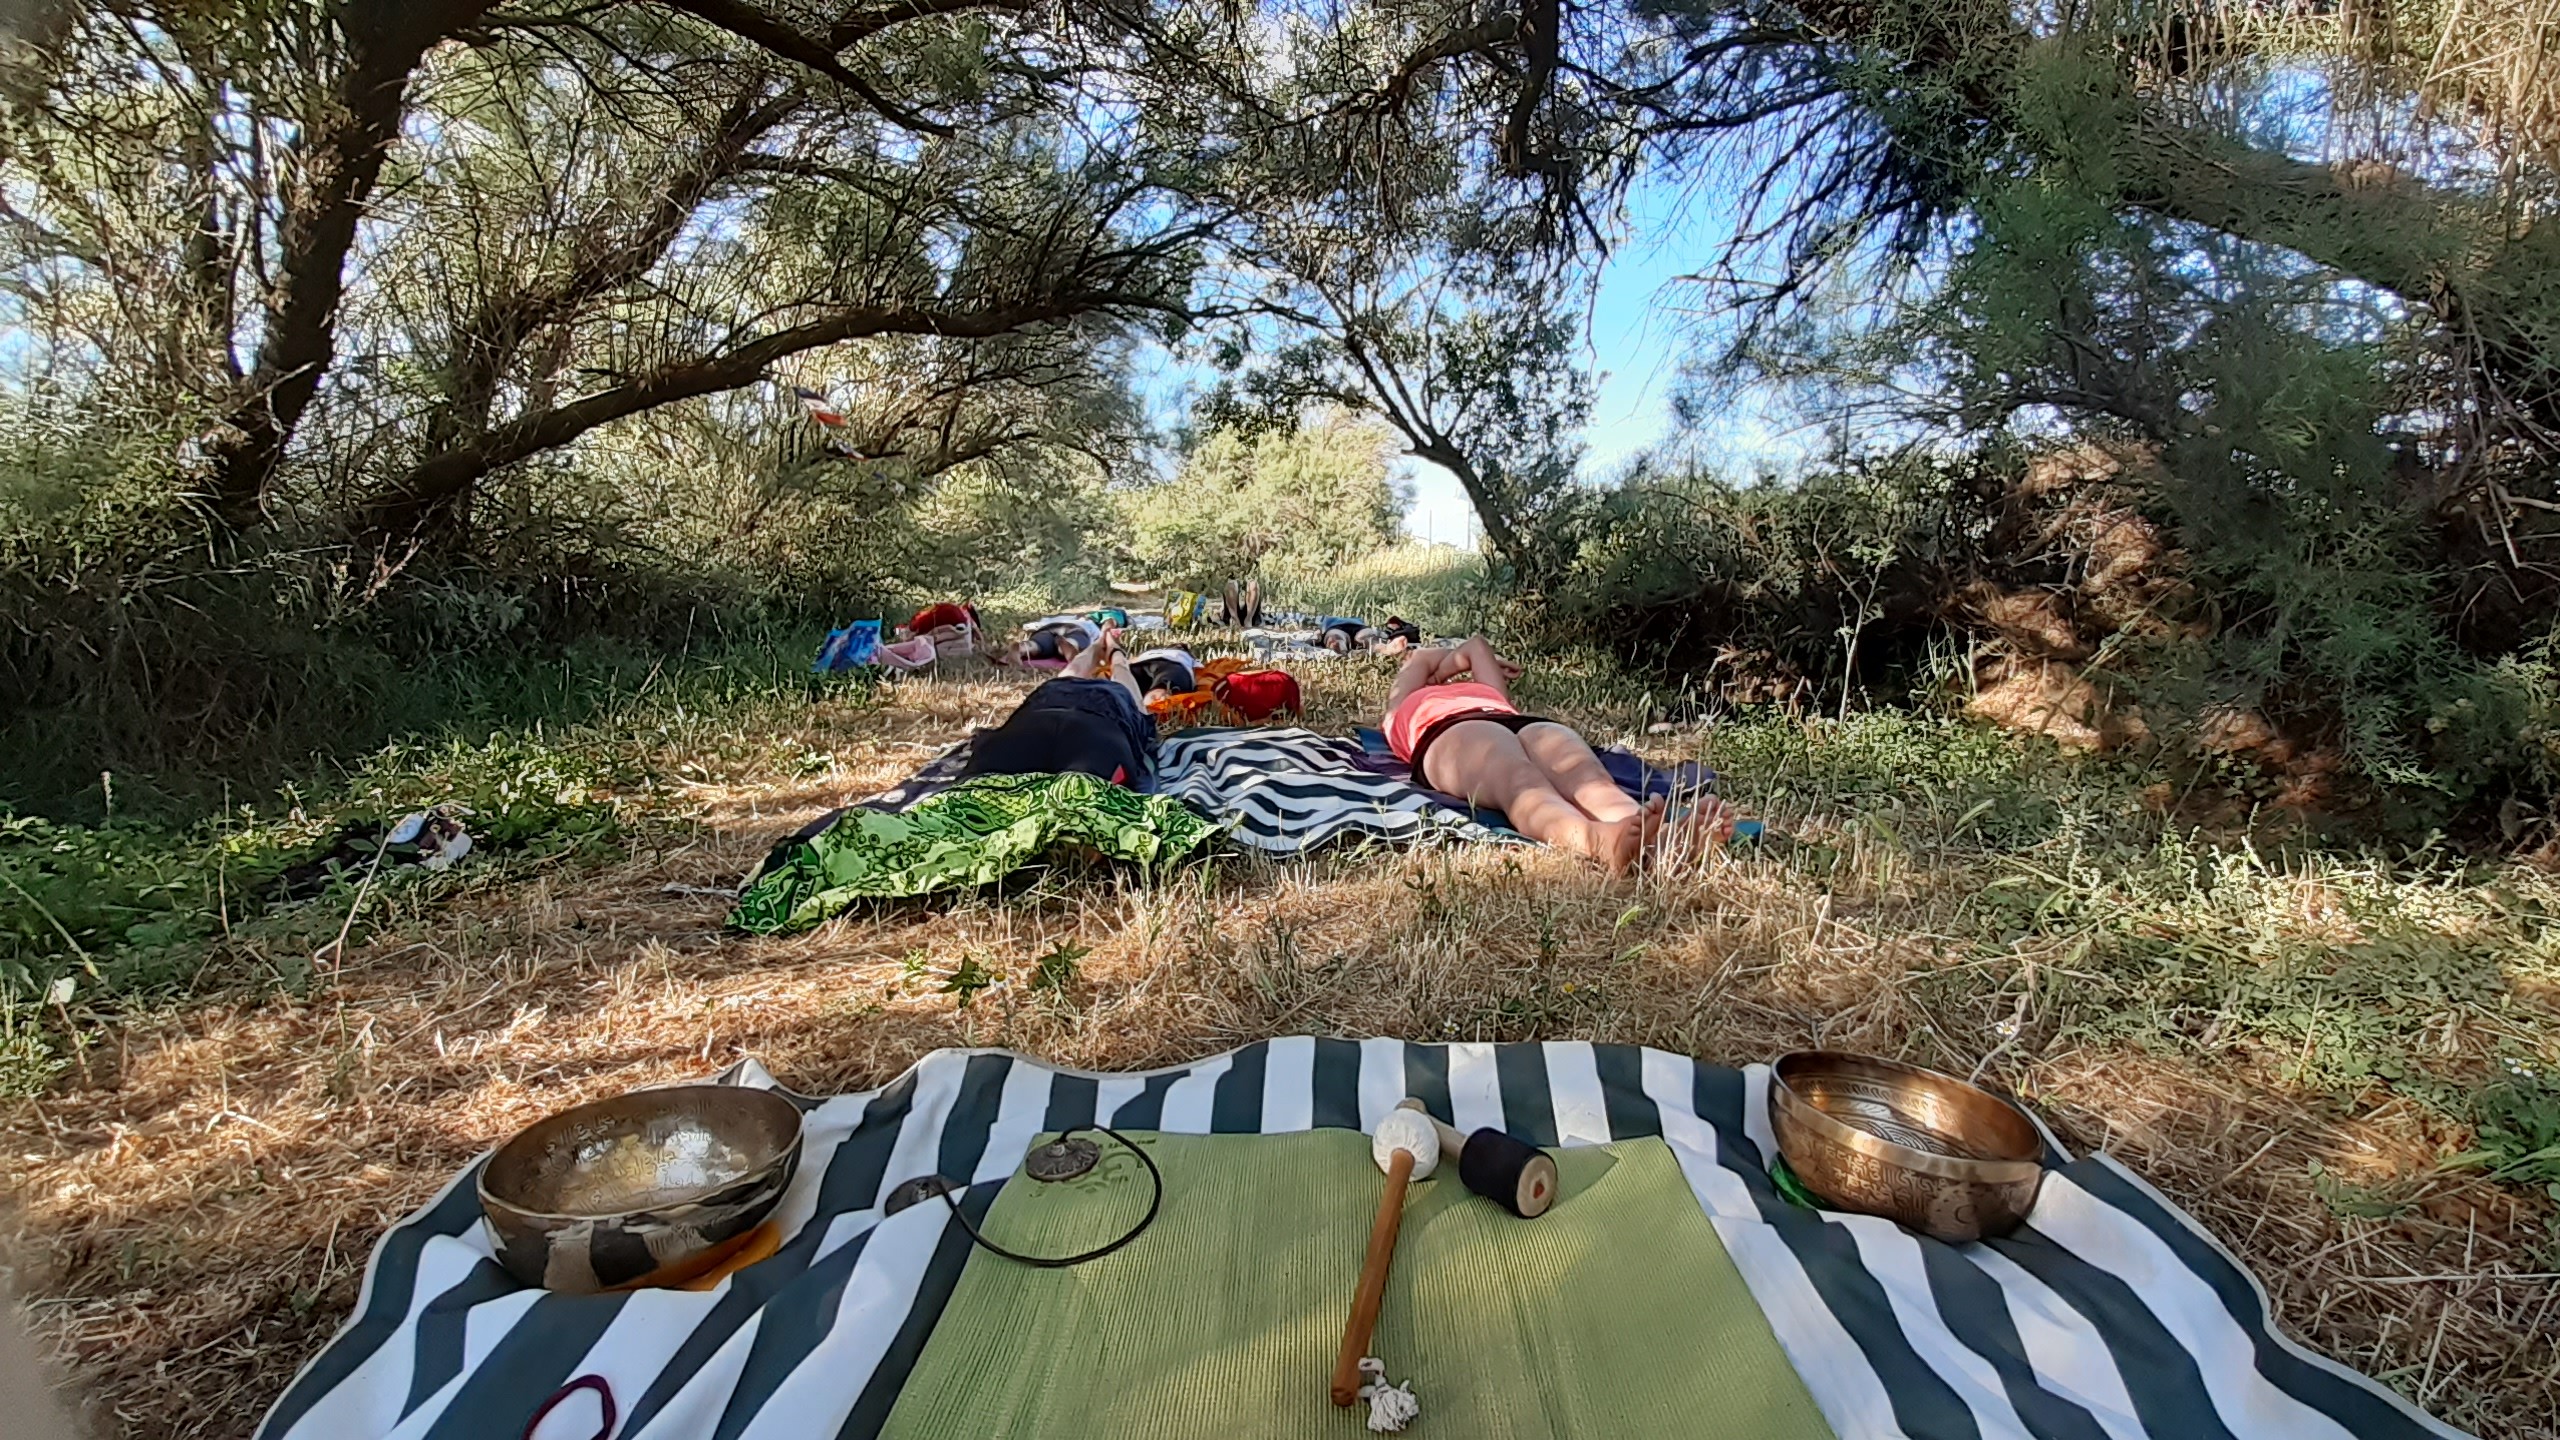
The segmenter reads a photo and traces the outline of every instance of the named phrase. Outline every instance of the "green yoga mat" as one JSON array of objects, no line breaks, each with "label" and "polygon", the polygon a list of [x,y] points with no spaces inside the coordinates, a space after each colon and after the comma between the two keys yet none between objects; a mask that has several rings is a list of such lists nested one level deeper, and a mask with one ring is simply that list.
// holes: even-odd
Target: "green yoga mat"
[{"label": "green yoga mat", "polygon": [[[984,1440],[1036,1436],[1235,1437],[1365,1437],[1366,1407],[1333,1408],[1326,1388],[1383,1180],[1361,1134],[1321,1130],[1287,1135],[1134,1135],[1165,1172],[1164,1208],[1152,1228],[1121,1252],[1081,1267],[1044,1271],[974,1252],[883,1431],[900,1440]],[[1417,1392],[1423,1413],[1407,1433],[1423,1437],[1663,1436],[1833,1440],[1662,1141],[1558,1150],[1562,1198],[1544,1218],[1523,1222],[1463,1190],[1452,1169],[1412,1188],[1372,1354]],[[1150,1189],[1139,1161],[1103,1136],[1103,1164],[1080,1180],[1046,1185],[1017,1176],[1003,1188],[983,1227],[991,1240],[1027,1254],[1068,1255],[1110,1240],[1143,1213]]]}]

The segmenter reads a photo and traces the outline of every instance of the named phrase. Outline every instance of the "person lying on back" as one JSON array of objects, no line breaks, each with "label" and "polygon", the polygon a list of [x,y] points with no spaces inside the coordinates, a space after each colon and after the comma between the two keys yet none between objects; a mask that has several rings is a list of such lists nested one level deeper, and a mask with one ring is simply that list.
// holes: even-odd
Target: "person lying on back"
[{"label": "person lying on back", "polygon": [[[1660,836],[1665,824],[1664,801],[1659,797],[1640,803],[1626,795],[1587,742],[1567,725],[1522,713],[1507,689],[1522,668],[1497,654],[1481,635],[1454,649],[1417,650],[1403,663],[1390,695],[1383,728],[1392,751],[1410,766],[1417,782],[1500,812],[1524,835],[1584,855],[1617,876],[1632,868]],[[1730,823],[1712,799],[1700,807],[1698,820],[1715,834]]]},{"label": "person lying on back", "polygon": [[974,735],[963,775],[1081,773],[1135,788],[1152,773],[1155,752],[1155,724],[1146,712],[1130,663],[1118,664],[1111,678],[1101,678],[1100,667],[1116,657],[1117,633],[1104,631],[1072,655],[1064,673],[1037,686],[1000,725]]},{"label": "person lying on back", "polygon": [[1055,615],[1026,626],[1025,637],[1018,648],[1017,658],[1022,661],[1071,662],[1096,644],[1102,629],[1088,618],[1080,615]]},{"label": "person lying on back", "polygon": [[1160,647],[1143,652],[1125,663],[1144,702],[1152,704],[1171,696],[1189,693],[1196,688],[1199,663],[1189,650],[1177,647]]},{"label": "person lying on back", "polygon": [[1402,617],[1391,617],[1382,625],[1373,627],[1363,620],[1351,617],[1327,617],[1321,623],[1319,638],[1325,648],[1347,655],[1359,650],[1388,655],[1400,654],[1422,641],[1420,628]]}]

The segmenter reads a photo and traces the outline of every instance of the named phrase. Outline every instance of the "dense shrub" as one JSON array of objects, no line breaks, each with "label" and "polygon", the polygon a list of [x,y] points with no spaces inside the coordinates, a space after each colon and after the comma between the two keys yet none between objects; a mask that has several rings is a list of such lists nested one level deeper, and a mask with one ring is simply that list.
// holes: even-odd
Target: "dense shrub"
[{"label": "dense shrub", "polygon": [[1174,479],[1132,492],[1128,498],[1132,556],[1150,579],[1187,587],[1214,586],[1273,567],[1320,569],[1341,564],[1391,545],[1400,530],[1402,503],[1388,477],[1394,442],[1381,424],[1332,410],[1290,429],[1271,429],[1250,435],[1230,429],[1212,432],[1191,449]]},{"label": "dense shrub", "polygon": [[[388,555],[317,524],[283,520],[247,538],[223,539],[172,483],[187,443],[167,424],[126,426],[95,413],[58,414],[32,402],[0,409],[0,810],[92,822],[107,818],[109,793],[127,817],[200,815],[400,737],[467,735],[583,714],[687,654],[757,643],[801,666],[827,624],[909,611],[920,599],[971,596],[1030,607],[1063,590],[1081,598],[1101,586],[1115,511],[1098,466],[1033,455],[908,483],[812,446],[780,446],[769,431],[695,433],[682,406],[659,415],[654,456],[605,445],[498,477],[486,489],[468,542]],[[654,483],[672,455],[688,468],[686,485]]]},{"label": "dense shrub", "polygon": [[1597,643],[1631,665],[1720,698],[1832,710],[1854,700],[1958,699],[2029,667],[2114,700],[2085,730],[2147,736],[2243,785],[2264,766],[2316,784],[2263,788],[2313,805],[2352,804],[2333,782],[2349,782],[2396,824],[2421,827],[2497,815],[2505,838],[2535,835],[2560,771],[2560,676],[2547,641],[2506,654],[2467,651],[2431,599],[2420,534],[2381,499],[2356,507],[2234,457],[2129,442],[2019,447],[1998,438],[1953,455],[1917,452],[1832,466],[1790,482],[1734,483],[1708,473],[1639,472],[1597,499],[1568,573],[1528,618],[1549,641]]},{"label": "dense shrub", "polygon": [[1733,483],[1707,472],[1659,473],[1644,469],[1598,498],[1569,574],[1547,599],[1545,625],[1600,644],[1638,668],[1738,682],[1758,698],[1835,703],[1845,690],[1897,694],[1912,683],[1989,531],[1988,476],[1980,464],[1907,458],[1826,470],[1793,482]]}]

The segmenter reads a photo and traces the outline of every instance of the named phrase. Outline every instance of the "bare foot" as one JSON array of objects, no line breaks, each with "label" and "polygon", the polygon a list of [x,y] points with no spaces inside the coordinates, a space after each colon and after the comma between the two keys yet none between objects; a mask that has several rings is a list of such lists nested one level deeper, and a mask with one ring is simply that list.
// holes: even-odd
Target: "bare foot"
[{"label": "bare foot", "polygon": [[1686,856],[1705,857],[1731,839],[1737,818],[1730,807],[1712,796],[1702,798],[1667,820],[1662,830],[1661,843],[1666,851],[1675,850]]},{"label": "bare foot", "polygon": [[1638,818],[1641,836],[1641,854],[1648,859],[1656,854],[1662,845],[1668,823],[1667,802],[1665,797],[1657,795],[1646,798]]},{"label": "bare foot", "polygon": [[1737,813],[1718,798],[1707,797],[1693,807],[1686,818],[1688,824],[1699,829],[1719,844],[1730,840],[1736,829]]},{"label": "bare foot", "polygon": [[1622,877],[1634,869],[1643,855],[1649,827],[1650,812],[1641,812],[1637,815],[1614,821],[1595,821],[1586,823],[1581,853],[1602,866],[1612,880]]}]

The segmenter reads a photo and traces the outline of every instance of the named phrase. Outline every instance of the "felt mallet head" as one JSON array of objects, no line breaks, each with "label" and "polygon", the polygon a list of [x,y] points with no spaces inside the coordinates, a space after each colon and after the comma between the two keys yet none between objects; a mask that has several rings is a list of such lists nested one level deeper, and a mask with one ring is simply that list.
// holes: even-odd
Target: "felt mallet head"
[{"label": "felt mallet head", "polygon": [[1469,1136],[1458,1157],[1459,1173],[1466,1188],[1524,1219],[1534,1219],[1548,1211],[1558,1196],[1559,1178],[1556,1162],[1537,1147],[1499,1130],[1487,1126]]},{"label": "felt mallet head", "polygon": [[1354,1300],[1328,1389],[1334,1405],[1348,1407],[1358,1399],[1361,1386],[1360,1366],[1380,1308],[1410,1180],[1433,1174],[1441,1160],[1441,1137],[1429,1116],[1399,1109],[1383,1118],[1372,1136],[1372,1158],[1386,1177]]},{"label": "felt mallet head", "polygon": [[1426,1179],[1434,1173],[1442,1158],[1441,1135],[1429,1115],[1398,1109],[1382,1119],[1373,1135],[1372,1155],[1382,1172],[1390,1170],[1393,1153],[1400,1149],[1413,1155],[1412,1179]]}]

